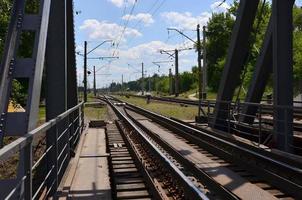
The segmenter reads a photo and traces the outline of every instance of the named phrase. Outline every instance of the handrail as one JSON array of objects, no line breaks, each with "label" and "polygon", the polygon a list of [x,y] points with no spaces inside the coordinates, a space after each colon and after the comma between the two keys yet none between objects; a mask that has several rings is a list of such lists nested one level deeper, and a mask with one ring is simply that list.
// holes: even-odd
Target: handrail
[{"label": "handrail", "polygon": [[81,103],[59,115],[55,118],[47,122],[35,129],[31,131],[27,134],[0,149],[0,161],[3,161],[7,159],[14,154],[22,149],[31,142],[34,137],[48,130],[53,127],[75,110],[79,109],[84,103],[82,101]]}]

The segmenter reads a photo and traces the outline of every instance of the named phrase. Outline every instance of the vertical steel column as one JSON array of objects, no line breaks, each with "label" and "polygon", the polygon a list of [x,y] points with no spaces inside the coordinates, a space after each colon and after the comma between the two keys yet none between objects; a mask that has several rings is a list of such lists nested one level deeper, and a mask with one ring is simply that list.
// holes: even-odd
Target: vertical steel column
[{"label": "vertical steel column", "polygon": [[218,128],[223,127],[228,116],[228,109],[227,104],[221,101],[231,101],[235,90],[240,80],[240,75],[246,58],[248,53],[249,47],[249,42],[250,34],[257,10],[259,0],[241,0],[239,6],[237,13],[236,20],[233,30],[231,40],[228,51],[228,54],[224,68],[217,97],[217,102],[215,107],[213,119],[213,123],[214,127]]},{"label": "vertical steel column", "polygon": [[[67,49],[66,47],[67,55],[67,109],[69,109],[77,105],[78,103],[77,82],[77,71],[76,67],[75,48],[75,44],[74,23],[74,18],[73,13],[74,9],[73,0],[67,0],[66,3],[66,15],[67,43]],[[73,138],[69,143],[69,149],[74,149],[74,141],[76,133],[75,132],[76,128],[76,124],[73,123],[69,131],[68,138],[72,137]],[[74,122],[79,113],[78,111],[74,111],[72,115],[69,116],[69,122]]]},{"label": "vertical steel column", "polygon": [[[38,116],[44,63],[47,33],[49,18],[49,14],[50,0],[41,0],[39,9],[37,13],[27,13],[25,7],[27,2],[24,0],[16,0],[13,5],[9,28],[5,45],[4,54],[0,67],[0,124],[0,137],[1,143],[5,132],[5,136],[23,136],[35,128],[38,120]],[[21,181],[21,191],[19,187],[12,198],[18,198],[14,196],[17,195],[24,196],[23,188],[31,190],[31,169],[32,161],[29,155],[30,151],[30,147],[20,151],[17,174],[17,179],[3,180],[0,183],[1,190],[0,194],[0,198],[8,192],[12,182],[15,181]],[[10,100],[12,88],[12,81],[20,78],[28,80],[28,87],[26,105],[24,112],[8,112],[8,107]],[[23,55],[19,56],[18,52],[22,51],[22,42],[21,34],[30,32],[34,33],[34,42],[31,55]],[[32,191],[26,191],[27,198],[30,198]],[[28,172],[26,180],[22,181],[24,174]],[[17,127],[16,122],[18,122]]]},{"label": "vertical steel column", "polygon": [[175,51],[175,97],[178,97],[179,95],[179,67],[178,56],[178,52],[179,52],[176,48]]},{"label": "vertical steel column", "polygon": [[293,110],[289,109],[279,108],[278,106],[291,107],[293,106],[293,48],[292,44],[293,40],[293,23],[292,14],[293,4],[294,0],[273,0],[272,2],[273,12],[272,10],[273,20],[273,64],[274,96],[274,106],[278,107],[274,111],[274,140],[276,145],[278,149],[286,151],[290,151],[292,142],[293,132]]},{"label": "vertical steel column", "polygon": [[67,25],[67,89],[67,108],[69,109],[77,105],[78,104],[77,83],[77,71],[76,67],[75,48],[75,42],[74,27],[74,23],[73,10],[74,12],[73,4],[73,0],[67,0],[66,4],[67,8],[66,7]]},{"label": "vertical steel column", "polygon": [[[67,110],[66,95],[67,91],[66,84],[67,79],[66,74],[67,70],[66,39],[66,26],[65,22],[66,6],[65,1],[59,0],[52,0],[51,7],[49,27],[48,34],[48,38],[46,60],[46,121],[54,118],[63,112]],[[47,159],[47,167],[48,171],[54,166],[53,172],[51,174],[48,180],[47,185],[48,188],[52,187],[53,188],[50,194],[51,196],[55,192],[59,183],[58,176],[58,165],[56,148],[53,148],[52,152],[48,154],[49,156]],[[56,146],[57,142],[57,133],[63,128],[59,126],[58,128],[54,128],[48,131],[46,139],[48,148],[51,146]],[[60,125],[65,123],[63,121]]]}]

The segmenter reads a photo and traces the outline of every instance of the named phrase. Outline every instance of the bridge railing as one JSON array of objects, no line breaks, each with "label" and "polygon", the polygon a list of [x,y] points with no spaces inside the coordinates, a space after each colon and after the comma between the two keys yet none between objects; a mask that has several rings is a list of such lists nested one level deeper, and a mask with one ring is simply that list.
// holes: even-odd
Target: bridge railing
[{"label": "bridge railing", "polygon": [[[293,127],[293,130],[302,130],[302,123],[298,120],[302,118],[302,108],[298,107],[288,106],[277,106],[269,104],[264,103],[258,104],[260,103],[237,102],[229,101],[213,101],[209,100],[207,101],[203,101],[203,110],[205,111],[207,120],[209,126],[223,130],[233,134],[239,134],[253,141],[261,148],[261,144],[268,146],[274,146],[273,137],[279,136],[284,138],[284,142],[293,149],[301,151],[302,149],[294,145],[291,136],[285,134],[283,133],[287,132],[286,128]],[[214,117],[214,110],[215,104],[219,104],[222,105],[221,114],[217,116],[224,116],[222,117]],[[282,126],[281,131],[277,132],[274,129],[274,125],[276,122],[280,122],[277,124]],[[276,112],[283,116],[283,120],[278,120],[274,119],[274,114]],[[293,121],[290,114],[290,113],[295,113]],[[213,121],[216,120],[216,123]]]},{"label": "bridge railing", "polygon": [[[7,188],[1,188],[1,194],[3,190],[8,192],[5,196],[1,195],[1,198],[6,199],[15,199],[16,197],[19,199],[38,199],[43,192],[45,195],[49,195],[52,191],[56,191],[60,178],[59,174],[63,174],[65,170],[69,160],[70,156],[70,152],[76,145],[84,128],[84,103],[81,103],[70,109],[51,120],[45,123],[32,131],[0,149],[0,162],[4,163],[6,161],[11,158],[16,154],[20,152],[24,152],[25,162],[22,169],[25,173],[25,177],[18,177],[11,188],[7,191]],[[48,142],[47,147],[44,153],[34,160],[33,145],[33,141],[43,134],[46,133],[46,139],[48,134],[52,134],[52,138],[56,138],[52,142]],[[35,189],[33,189],[33,175],[42,162],[47,163],[46,171],[43,172],[43,177],[39,179],[39,184],[35,183]],[[49,165],[49,157],[57,159]]]}]

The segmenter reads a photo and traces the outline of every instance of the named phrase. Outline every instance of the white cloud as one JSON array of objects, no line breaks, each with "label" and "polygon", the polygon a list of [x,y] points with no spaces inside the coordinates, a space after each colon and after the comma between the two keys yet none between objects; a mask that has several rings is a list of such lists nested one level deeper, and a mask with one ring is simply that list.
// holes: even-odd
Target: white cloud
[{"label": "white cloud", "polygon": [[122,19],[125,20],[133,21],[134,20],[143,22],[145,26],[147,26],[153,23],[154,23],[154,19],[153,19],[151,14],[147,13],[139,13],[135,15],[130,15],[128,14],[123,16]]},{"label": "white cloud", "polygon": [[141,44],[140,45],[127,49],[129,50],[120,50],[119,55],[120,57],[128,59],[134,59],[132,60],[139,59],[155,56],[153,55],[160,55],[159,52],[160,49],[174,49],[175,47],[175,45],[170,45],[165,43],[161,41],[150,41],[152,42]]},{"label": "white cloud", "polygon": [[[89,19],[84,21],[82,25],[80,26],[80,30],[83,30],[87,32],[90,39],[114,39],[112,40],[119,38],[120,35],[123,30],[123,27],[118,25],[118,24],[113,23],[109,23],[105,21],[99,21],[95,19]],[[138,37],[143,35],[138,31],[138,30],[130,28],[126,28],[124,33],[124,37],[120,40],[125,41],[127,37]]]},{"label": "white cloud", "polygon": [[230,7],[230,6],[227,2],[217,1],[218,2],[213,2],[215,3],[211,4],[210,8],[211,6],[212,12],[218,13],[217,12],[219,13],[222,12],[226,12]]},{"label": "white cloud", "polygon": [[[141,62],[144,62],[146,72],[146,76],[153,75],[154,73],[163,74],[167,74],[170,67],[174,74],[174,59],[165,54],[160,54],[159,49],[172,50],[178,48],[183,47],[185,43],[172,44],[168,44],[162,41],[155,41],[151,41],[129,48],[125,45],[120,47],[118,55],[119,59],[112,60],[110,63],[106,64],[107,61],[102,61],[102,65],[105,64],[105,66],[97,73],[102,74],[111,74],[111,76],[97,76],[97,83],[98,87],[101,87],[111,83],[113,81],[111,80],[121,82],[121,77],[123,73],[124,76],[124,81],[135,80],[141,76],[140,72],[141,68]],[[179,68],[180,72],[186,71],[190,71],[192,66],[197,65],[197,53],[193,50],[188,51],[184,51],[180,52],[179,57]],[[112,55],[113,49],[108,50],[106,47],[97,49],[94,53],[94,56],[108,56]],[[89,66],[95,65],[99,70],[100,60],[89,60]],[[160,68],[152,63],[152,62],[157,61],[172,61],[170,62],[165,62],[160,64]],[[92,76],[90,76],[90,85],[92,85]],[[131,66],[127,66],[129,62]],[[82,56],[81,59],[79,62],[82,62]],[[81,67],[81,71],[83,71]]]},{"label": "white cloud", "polygon": [[121,8],[123,5],[128,4],[133,4],[137,1],[135,0],[106,0],[112,3],[117,7]]},{"label": "white cloud", "polygon": [[205,25],[209,18],[210,18],[211,14],[207,12],[202,13],[200,16],[191,16],[193,15],[189,12],[182,13],[176,12],[165,12],[161,14],[161,15],[167,23],[178,28],[185,29],[196,29],[197,24],[200,24],[201,26]]},{"label": "white cloud", "polygon": [[222,12],[226,12],[230,7],[228,3],[220,1],[217,1],[210,5],[211,9],[211,12],[204,12],[199,15],[195,16],[192,15],[192,13],[188,12],[181,13],[172,11],[170,12],[165,12],[160,15],[163,17],[167,24],[171,26],[175,26],[176,28],[185,29],[196,29],[197,24],[200,24],[201,26],[206,25],[207,22],[211,16],[213,12],[218,13]]}]

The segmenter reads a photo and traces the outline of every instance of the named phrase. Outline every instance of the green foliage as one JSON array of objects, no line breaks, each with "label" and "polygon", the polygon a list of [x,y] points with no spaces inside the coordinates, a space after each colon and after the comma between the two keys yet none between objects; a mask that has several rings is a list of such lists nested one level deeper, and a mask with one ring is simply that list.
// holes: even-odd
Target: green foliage
[{"label": "green foliage", "polygon": [[208,77],[208,85],[213,91],[217,91],[219,86],[220,79],[225,61],[225,59],[231,35],[232,29],[234,23],[234,19],[230,13],[213,13],[208,23],[206,37],[207,35],[207,42],[206,46],[207,50]]},{"label": "green foliage", "polygon": [[[228,48],[235,20],[235,18],[239,4],[239,1],[234,1],[233,5],[230,8],[226,13],[213,13],[207,25],[208,29],[207,34],[207,50],[208,74],[208,78],[209,86],[212,91],[217,92],[219,87],[220,81],[226,60]],[[248,86],[252,78],[253,73],[256,60],[259,54],[266,30],[267,26],[270,16],[270,4],[267,2],[264,4],[262,0],[259,5],[258,11],[253,25],[253,30],[250,37],[249,42],[250,49],[248,55],[243,71],[241,75],[241,82],[245,88]]]},{"label": "green foliage", "polygon": [[27,90],[28,86],[26,82],[26,81],[19,80],[19,81],[14,79],[12,83],[13,84],[11,96],[11,99],[14,104],[21,104],[19,105],[24,106],[26,105],[27,95]]},{"label": "green foliage", "polygon": [[10,16],[11,2],[13,1],[9,0],[0,0],[0,35],[0,58],[2,58],[3,51],[5,40],[5,38],[7,31],[8,24]]},{"label": "green foliage", "polygon": [[293,13],[294,30],[293,37],[293,48],[294,56],[293,54],[294,68],[294,79],[296,83],[297,81],[302,79],[302,9],[296,6],[294,6]]}]

